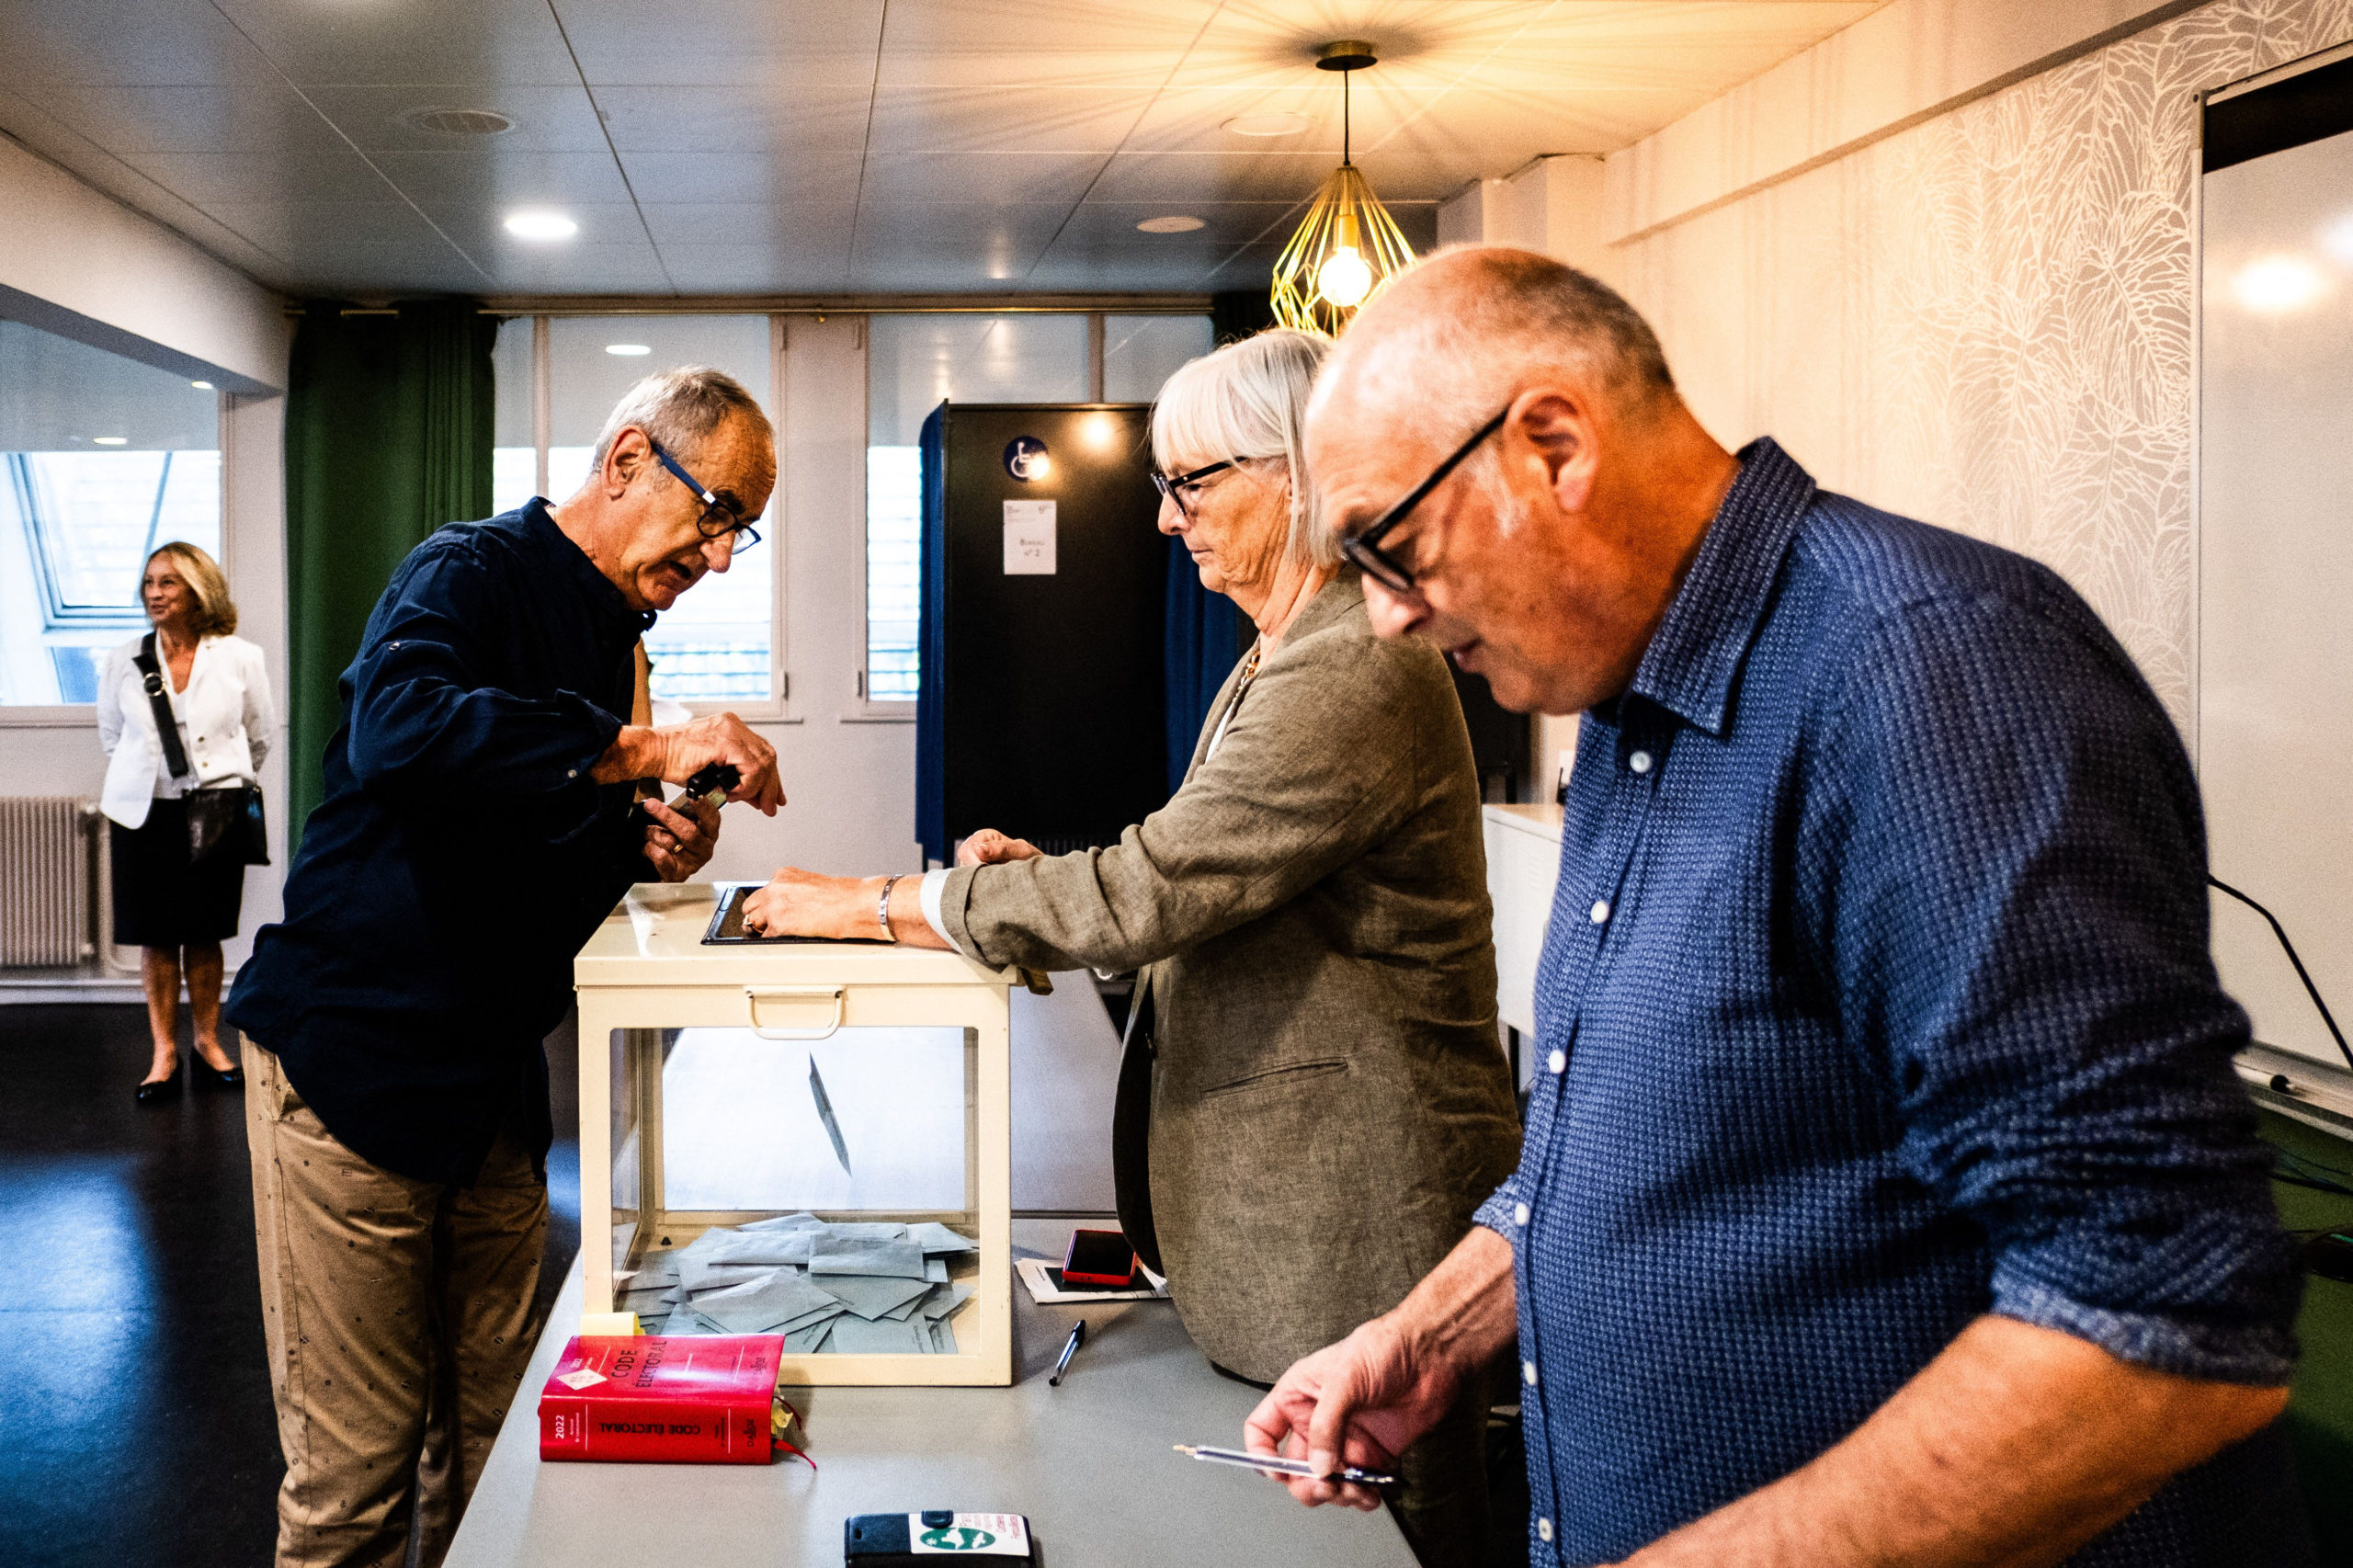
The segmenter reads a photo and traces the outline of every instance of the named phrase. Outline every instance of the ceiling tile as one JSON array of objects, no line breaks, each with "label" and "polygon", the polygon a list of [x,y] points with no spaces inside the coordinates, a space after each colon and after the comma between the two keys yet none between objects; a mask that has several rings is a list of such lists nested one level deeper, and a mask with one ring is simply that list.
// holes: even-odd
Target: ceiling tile
[{"label": "ceiling tile", "polygon": [[341,149],[299,153],[122,153],[123,162],[200,209],[215,203],[292,202],[368,199],[377,195],[396,196],[358,154]]},{"label": "ceiling tile", "polygon": [[810,244],[847,254],[855,208],[849,201],[780,206],[766,202],[646,203],[642,208],[645,224],[665,254],[675,244],[781,246]]},{"label": "ceiling tile", "polygon": [[205,0],[144,0],[126,5],[17,2],[5,9],[6,48],[0,48],[0,85],[52,83],[130,85],[239,85],[278,82],[266,59]]},{"label": "ceiling tile", "polygon": [[386,201],[291,201],[214,203],[207,209],[208,215],[276,254],[301,257],[316,246],[404,244],[447,247],[423,215],[404,202]]},{"label": "ceiling tile", "polygon": [[559,256],[552,250],[528,254],[517,248],[484,259],[498,292],[668,293],[672,286],[653,246],[642,241],[634,244],[571,244]]},{"label": "ceiling tile", "polygon": [[664,244],[661,254],[678,290],[686,293],[835,293],[847,288],[846,244]]},{"label": "ceiling tile", "polygon": [[881,153],[942,152],[1108,153],[1120,148],[1148,101],[1137,93],[1113,89],[1048,85],[1011,90],[1002,87],[885,87],[874,96],[871,147]]},{"label": "ceiling tile", "polygon": [[460,151],[374,153],[369,160],[418,205],[451,208],[473,205],[486,217],[500,216],[517,206],[547,206],[571,213],[576,205],[630,202],[630,190],[608,153],[538,153],[526,149],[506,149],[492,144]]},{"label": "ceiling tile", "polygon": [[879,81],[885,86],[968,87],[980,83],[997,89],[1056,83],[1147,94],[1156,90],[1218,8],[1213,0],[1166,0],[1143,7],[1120,0],[961,0],[953,5],[904,5],[890,11],[883,37]]},{"label": "ceiling tile", "polygon": [[[1156,250],[1229,246],[1254,242],[1273,227],[1296,222],[1304,210],[1303,201],[1286,200],[1263,202],[1120,202],[1092,201],[1080,205],[1063,232],[1064,243],[1113,245],[1140,254]],[[1137,230],[1138,222],[1167,216],[1195,217],[1202,221],[1201,229],[1174,233],[1148,233]]]},{"label": "ceiling tile", "polygon": [[860,160],[856,152],[824,153],[785,158],[749,153],[625,153],[622,163],[638,200],[646,204],[764,202],[783,210],[804,203],[847,203],[856,200]]},{"label": "ceiling tile", "polygon": [[278,69],[299,85],[466,82],[500,85],[576,85],[579,76],[546,0],[400,0],[400,4],[322,4],[317,0],[216,0],[219,8]]},{"label": "ceiling tile", "polygon": [[[862,90],[871,83],[883,9],[882,0],[827,0],[823,4],[781,4],[777,0],[698,0],[691,6],[654,6],[639,0],[555,0],[555,6],[589,83],[600,92],[609,84],[665,85],[701,89],[762,87],[790,93],[811,88],[854,86]],[[722,102],[730,94],[710,93]]]},{"label": "ceiling tile", "polygon": [[18,85],[17,92],[94,144],[118,153],[317,153],[347,150],[332,126],[282,83],[274,81],[239,85],[210,85],[114,86],[51,81]]},{"label": "ceiling tile", "polygon": [[866,160],[864,187],[892,203],[929,201],[1073,204],[1086,195],[1107,159],[1093,153],[875,153]]},{"label": "ceiling tile", "polygon": [[766,85],[718,94],[708,85],[598,85],[595,98],[615,146],[622,152],[754,153],[785,159],[816,152],[858,152],[865,146],[870,93],[863,81],[854,85],[788,89]]},{"label": "ceiling tile", "polygon": [[423,244],[340,243],[329,240],[313,242],[301,257],[302,278],[299,292],[315,295],[355,294],[371,297],[409,292],[481,293],[492,288],[492,280],[438,241]]}]

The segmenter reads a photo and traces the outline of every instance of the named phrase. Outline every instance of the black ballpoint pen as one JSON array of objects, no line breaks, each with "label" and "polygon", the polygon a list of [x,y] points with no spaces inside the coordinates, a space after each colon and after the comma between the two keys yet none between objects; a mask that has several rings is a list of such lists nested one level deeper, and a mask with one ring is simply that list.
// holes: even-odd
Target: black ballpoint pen
[{"label": "black ballpoint pen", "polygon": [[1058,1386],[1073,1356],[1084,1342],[1087,1326],[1084,1319],[1080,1319],[1075,1324],[1059,1357],[1053,1372],[1050,1378],[1050,1386]]}]

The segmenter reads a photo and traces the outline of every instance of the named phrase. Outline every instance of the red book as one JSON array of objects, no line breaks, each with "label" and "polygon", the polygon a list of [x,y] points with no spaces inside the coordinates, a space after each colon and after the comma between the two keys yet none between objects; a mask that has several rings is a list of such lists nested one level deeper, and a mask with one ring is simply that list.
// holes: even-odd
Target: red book
[{"label": "red book", "polygon": [[643,1462],[767,1463],[772,1454],[771,1414],[783,1343],[779,1335],[690,1336],[574,1336],[567,1345],[544,1389],[539,1406],[541,1460]]}]

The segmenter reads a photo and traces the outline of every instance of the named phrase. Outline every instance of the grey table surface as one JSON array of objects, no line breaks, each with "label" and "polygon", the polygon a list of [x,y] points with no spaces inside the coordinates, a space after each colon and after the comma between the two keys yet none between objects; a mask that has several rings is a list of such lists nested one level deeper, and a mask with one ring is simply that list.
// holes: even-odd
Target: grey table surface
[{"label": "grey table surface", "polygon": [[[1413,1558],[1387,1514],[1298,1507],[1276,1483],[1241,1470],[1194,1462],[1170,1451],[1178,1441],[1240,1447],[1242,1422],[1259,1394],[1212,1371],[1165,1301],[1040,1307],[1015,1280],[1015,1385],[1006,1388],[787,1390],[806,1421],[806,1444],[818,1470],[792,1459],[765,1467],[540,1462],[536,1401],[580,1311],[581,1272],[576,1260],[449,1555],[446,1568],[649,1568],[683,1562],[840,1564],[845,1520],[852,1515],[939,1508],[1021,1513],[1030,1517],[1040,1563],[1054,1568],[1171,1568],[1231,1563],[1413,1568]],[[1059,1257],[1073,1221],[1016,1220],[1015,1253]],[[1046,1381],[1073,1322],[1084,1315],[1089,1337],[1058,1389]]]}]

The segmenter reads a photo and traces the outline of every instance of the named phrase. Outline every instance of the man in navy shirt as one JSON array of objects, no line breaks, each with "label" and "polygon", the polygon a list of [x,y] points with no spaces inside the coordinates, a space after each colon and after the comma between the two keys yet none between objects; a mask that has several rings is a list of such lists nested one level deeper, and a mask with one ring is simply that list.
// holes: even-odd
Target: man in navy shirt
[{"label": "man in navy shirt", "polygon": [[[1467,1369],[1516,1349],[1532,1501],[1528,1550],[1538,1564],[2190,1564],[2309,1562],[2311,1549],[2275,1419],[2285,1403],[2300,1275],[2269,1204],[2266,1159],[2229,1062],[2248,1030],[2209,960],[2202,821],[2187,759],[2164,710],[2092,611],[2052,573],[2018,556],[1824,493],[1769,439],[1727,454],[1680,403],[1650,328],[1614,293],[1546,258],[1498,248],[1442,255],[1366,308],[1325,369],[1309,426],[1311,461],[1382,631],[1431,637],[1513,708],[1585,713],[1564,817],[1562,868],[1538,983],[1539,1062],[1521,1165],[1456,1252],[1395,1311],[1293,1367],[1248,1421],[1252,1448],[1382,1465],[1441,1411]],[[1302,1501],[1370,1503],[1360,1487],[1295,1482]]]},{"label": "man in navy shirt", "polygon": [[649,825],[631,820],[640,780],[682,781],[714,761],[738,768],[732,796],[771,814],[782,802],[772,748],[730,713],[662,730],[635,722],[639,641],[661,610],[747,545],[775,483],[774,434],[750,393],[719,371],[689,368],[648,378],[626,395],[599,437],[589,478],[572,498],[438,529],[397,568],[340,683],[345,720],[326,749],[324,800],[310,817],[285,890],[286,919],[261,930],[228,1009],[244,1040],[264,1312],[287,1474],[278,1496],[280,1568],[401,1563],[414,1526],[418,1562],[438,1563],[524,1369],[547,1220],[548,1078],[540,1042],[570,1006],[570,958],[634,881],[683,881],[709,860],[719,827],[716,805],[684,813],[648,799]]}]

